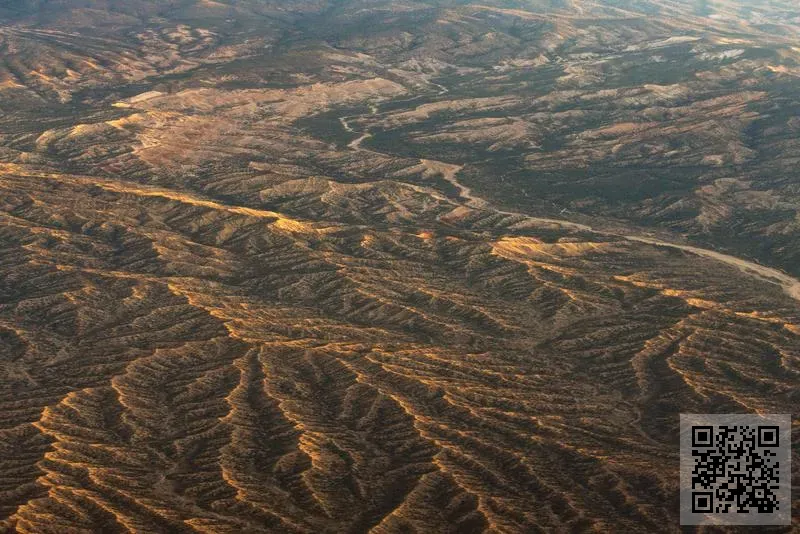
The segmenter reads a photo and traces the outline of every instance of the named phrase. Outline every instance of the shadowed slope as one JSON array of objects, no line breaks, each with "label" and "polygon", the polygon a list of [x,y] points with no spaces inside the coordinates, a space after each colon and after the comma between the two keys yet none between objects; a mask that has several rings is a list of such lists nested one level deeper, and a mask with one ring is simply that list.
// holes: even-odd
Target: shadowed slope
[{"label": "shadowed slope", "polygon": [[[791,171],[794,122],[780,110],[791,109],[796,57],[780,3],[745,20],[729,2],[714,2],[712,20],[681,2],[642,3],[548,2],[507,3],[331,3],[176,2],[168,12],[152,2],[86,2],[68,12],[32,2],[0,36],[0,343],[0,525],[11,532],[374,532],[494,532],[677,531],[677,413],[789,412],[797,405],[800,311],[792,275],[775,270],[796,255],[795,192]],[[729,227],[733,236],[763,236],[773,267],[687,243],[689,237],[729,245],[720,229]],[[114,23],[90,36],[82,29],[100,19]],[[659,65],[690,65],[689,77]],[[652,224],[650,234],[623,221]]]}]

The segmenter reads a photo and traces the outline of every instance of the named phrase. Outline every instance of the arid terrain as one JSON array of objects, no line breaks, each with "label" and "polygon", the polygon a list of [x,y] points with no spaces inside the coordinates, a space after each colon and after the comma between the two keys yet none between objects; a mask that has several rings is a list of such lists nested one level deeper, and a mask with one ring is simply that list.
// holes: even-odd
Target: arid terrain
[{"label": "arid terrain", "polygon": [[[793,413],[800,403],[800,10],[791,0],[529,0],[525,1],[199,0],[10,0],[0,3],[0,531],[15,533],[394,533],[678,532],[678,413]],[[794,500],[794,529],[800,528],[800,501]],[[795,431],[794,466],[800,464]]]}]

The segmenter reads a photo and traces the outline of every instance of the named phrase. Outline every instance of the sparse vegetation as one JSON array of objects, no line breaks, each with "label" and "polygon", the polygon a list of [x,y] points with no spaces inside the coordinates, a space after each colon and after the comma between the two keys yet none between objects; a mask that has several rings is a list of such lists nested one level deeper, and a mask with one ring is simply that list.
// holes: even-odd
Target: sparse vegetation
[{"label": "sparse vegetation", "polygon": [[797,6],[786,0],[742,6],[731,0],[436,1],[68,0],[57,2],[17,0],[0,5],[0,529],[12,532],[373,532],[678,532],[677,413],[790,412],[797,405],[800,337],[800,189],[797,171],[800,56]]}]

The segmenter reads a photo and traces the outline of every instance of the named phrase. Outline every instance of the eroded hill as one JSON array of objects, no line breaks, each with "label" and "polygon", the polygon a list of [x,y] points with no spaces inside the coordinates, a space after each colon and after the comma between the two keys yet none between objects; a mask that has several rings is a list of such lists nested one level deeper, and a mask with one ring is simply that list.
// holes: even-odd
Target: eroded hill
[{"label": "eroded hill", "polygon": [[797,182],[794,172],[796,31],[789,2],[743,11],[734,3],[519,2],[514,4],[310,2],[185,2],[165,6],[152,2],[15,3],[5,10],[0,43],[0,519],[11,532],[489,532],[678,531],[677,413],[790,412],[797,405],[800,314],[797,286]]}]

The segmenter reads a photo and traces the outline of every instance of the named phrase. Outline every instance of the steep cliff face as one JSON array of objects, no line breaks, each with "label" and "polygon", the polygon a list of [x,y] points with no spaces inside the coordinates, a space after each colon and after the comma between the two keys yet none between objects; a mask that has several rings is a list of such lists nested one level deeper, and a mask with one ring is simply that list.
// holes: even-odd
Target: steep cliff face
[{"label": "steep cliff face", "polygon": [[791,412],[799,400],[800,284],[796,279],[798,190],[794,158],[798,61],[791,3],[744,9],[734,3],[630,2],[67,2],[5,4],[0,34],[0,526],[12,532],[657,532],[678,530],[678,413]]}]

